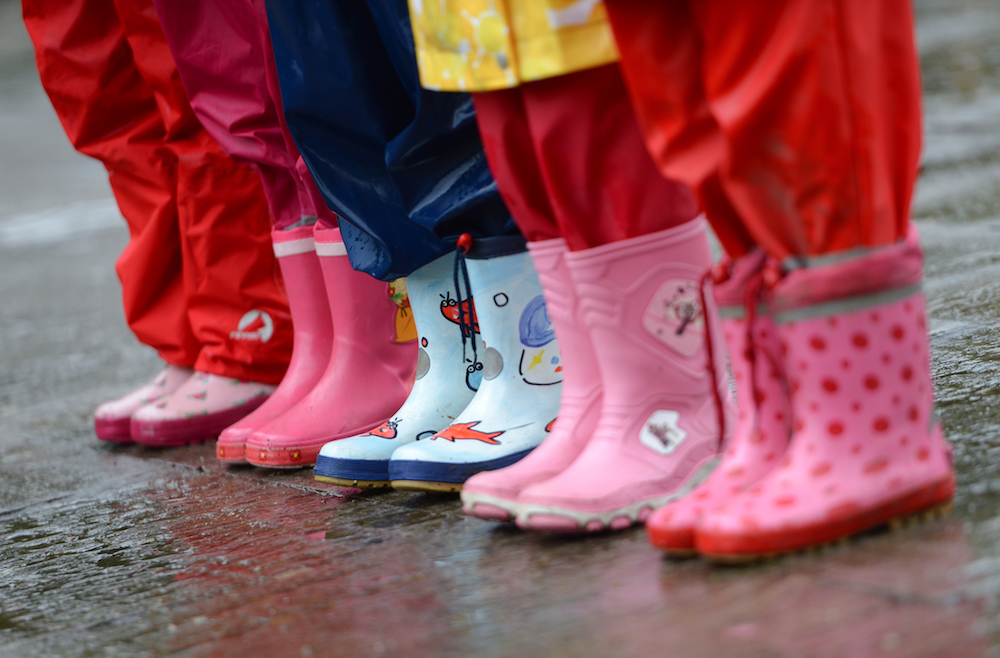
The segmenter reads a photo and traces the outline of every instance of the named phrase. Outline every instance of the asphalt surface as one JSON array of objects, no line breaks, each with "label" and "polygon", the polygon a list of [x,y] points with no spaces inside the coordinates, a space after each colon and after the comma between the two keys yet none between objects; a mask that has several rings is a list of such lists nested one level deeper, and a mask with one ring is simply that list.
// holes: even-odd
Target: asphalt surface
[{"label": "asphalt surface", "polygon": [[461,515],[457,496],[368,492],[318,485],[308,471],[275,473],[219,465],[210,444],[168,451],[102,445],[92,434],[90,414],[100,402],[127,392],[159,370],[156,356],[136,343],[123,320],[113,262],[128,238],[100,165],[72,151],[38,83],[17,2],[0,0],[0,656],[323,655],[628,656],[958,656],[995,655],[1000,625],[1000,325],[1000,2],[942,0],[917,2],[926,94],[924,167],[914,207],[926,249],[926,272],[939,409],[954,450],[959,486],[954,513],[944,519],[895,531],[872,533],[838,548],[745,568],[717,568],[697,560],[669,562],[648,546],[642,530],[572,540],[538,536]]}]

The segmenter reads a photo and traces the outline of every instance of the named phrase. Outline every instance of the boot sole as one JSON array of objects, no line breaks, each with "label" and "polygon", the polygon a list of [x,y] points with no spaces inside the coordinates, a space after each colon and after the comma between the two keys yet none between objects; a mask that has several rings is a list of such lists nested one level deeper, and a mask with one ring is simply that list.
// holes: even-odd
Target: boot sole
[{"label": "boot sole", "polygon": [[267,396],[259,396],[250,400],[247,404],[206,415],[169,420],[144,421],[133,418],[130,424],[131,435],[135,442],[148,447],[159,448],[178,447],[208,440],[215,440],[223,430],[242,419],[266,401]]},{"label": "boot sole", "polygon": [[464,514],[484,520],[505,522],[514,520],[517,516],[518,506],[516,501],[511,500],[476,492],[463,491],[462,501],[463,505],[462,510]]},{"label": "boot sole", "polygon": [[949,475],[946,479],[925,486],[903,497],[850,517],[826,523],[818,524],[786,533],[774,533],[763,537],[717,536],[700,533],[696,535],[696,549],[705,559],[722,564],[744,564],[767,560],[793,553],[806,552],[844,543],[851,537],[863,532],[887,526],[893,532],[914,522],[925,522],[939,518],[951,510],[955,486],[953,477]]},{"label": "boot sole", "polygon": [[464,482],[477,473],[484,471],[500,469],[518,461],[532,451],[528,449],[490,460],[478,462],[440,462],[409,460],[390,460],[389,465],[390,480],[394,488],[409,491],[460,492]]},{"label": "boot sole", "polygon": [[349,487],[367,489],[387,488],[391,487],[391,482],[387,480],[381,481],[362,480],[338,478],[322,475],[315,475],[314,478],[317,481],[344,487]]},{"label": "boot sole", "polygon": [[102,441],[121,444],[130,444],[134,443],[131,433],[131,417],[126,417],[113,420],[95,418],[94,423],[95,433],[98,439]]},{"label": "boot sole", "polygon": [[588,534],[607,531],[619,531],[644,522],[654,510],[684,495],[707,478],[717,465],[720,459],[718,455],[713,455],[694,468],[686,481],[672,493],[662,496],[640,500],[612,510],[594,512],[556,506],[526,503],[522,503],[516,519],[517,526],[525,530],[548,532],[563,534]]},{"label": "boot sole", "polygon": [[368,460],[335,458],[318,454],[314,468],[314,478],[318,481],[344,486],[366,488],[390,488],[389,459],[379,460]]},{"label": "boot sole", "polygon": [[245,452],[246,448],[245,444],[217,444],[216,449],[216,456],[218,461],[228,464],[247,464],[248,462],[245,456]]},{"label": "boot sole", "polygon": [[427,492],[444,493],[456,493],[462,490],[463,483],[453,483],[426,481],[404,480],[392,480],[391,485],[394,489],[402,491]]},{"label": "boot sole", "polygon": [[298,446],[275,448],[253,446],[248,444],[246,448],[246,458],[249,463],[262,468],[288,470],[309,467],[315,463],[321,448],[323,444],[299,447]]}]

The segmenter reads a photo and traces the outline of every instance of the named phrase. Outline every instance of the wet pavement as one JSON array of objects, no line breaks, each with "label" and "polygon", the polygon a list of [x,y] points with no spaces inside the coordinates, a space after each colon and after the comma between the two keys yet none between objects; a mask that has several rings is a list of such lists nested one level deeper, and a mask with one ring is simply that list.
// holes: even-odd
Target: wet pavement
[{"label": "wet pavement", "polygon": [[873,533],[843,547],[746,568],[716,568],[699,561],[668,562],[648,546],[642,530],[573,540],[527,535],[511,527],[462,517],[456,496],[365,492],[317,484],[307,471],[273,473],[218,465],[210,444],[169,451],[101,445],[92,434],[89,416],[96,405],[144,381],[159,368],[154,354],[136,344],[123,320],[113,262],[127,240],[101,166],[72,152],[37,82],[16,2],[0,0],[0,656],[272,655],[683,656],[971,656],[995,653],[1000,625],[1000,198],[1000,4],[994,1],[917,1],[926,91],[925,165],[915,207],[927,253],[926,274],[940,412],[954,449],[959,485],[955,512],[945,519],[896,531]]}]

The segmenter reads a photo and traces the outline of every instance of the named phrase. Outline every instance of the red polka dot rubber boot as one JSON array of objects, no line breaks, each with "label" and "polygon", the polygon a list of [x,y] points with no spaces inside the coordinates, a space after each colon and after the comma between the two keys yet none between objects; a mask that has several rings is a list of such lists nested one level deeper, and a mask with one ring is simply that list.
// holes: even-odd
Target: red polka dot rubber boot
[{"label": "red polka dot rubber boot", "polygon": [[131,432],[131,416],[141,407],[160,400],[177,389],[195,373],[191,368],[168,365],[151,382],[122,397],[99,406],[94,415],[94,424],[97,437],[103,441],[119,443],[134,443]]},{"label": "red polka dot rubber boot", "polygon": [[281,270],[293,323],[293,349],[288,369],[274,393],[257,409],[222,432],[216,445],[216,458],[227,463],[245,463],[245,445],[252,432],[278,417],[307,395],[319,380],[329,362],[332,351],[333,331],[322,273],[316,252],[312,225],[271,232],[274,249]]},{"label": "red polka dot rubber boot", "polygon": [[320,379],[308,394],[279,417],[255,431],[246,442],[246,460],[252,464],[272,468],[298,468],[314,464],[324,443],[366,432],[389,420],[405,401],[414,381],[417,363],[417,337],[412,325],[400,321],[403,316],[410,318],[408,297],[392,283],[383,282],[352,268],[339,230],[316,224],[314,228],[315,247],[323,276],[334,330],[332,355]]},{"label": "red polka dot rubber boot", "polygon": [[650,512],[683,494],[704,477],[717,460],[729,404],[723,361],[723,346],[714,304],[705,309],[702,281],[711,264],[704,220],[699,218],[680,226],[566,255],[585,322],[590,334],[603,385],[603,400],[597,426],[581,453],[568,468],[550,479],[522,489],[516,523],[524,529],[568,533],[623,529],[645,520]]},{"label": "red polka dot rubber boot", "polygon": [[825,544],[909,515],[947,507],[955,489],[948,445],[932,412],[933,399],[924,300],[920,287],[922,256],[914,229],[906,241],[846,260],[793,270],[775,286],[772,306],[786,360],[794,420],[792,441],[780,466],[724,506],[706,513],[695,536],[698,552],[718,561],[745,561]]},{"label": "red polka dot rubber boot", "polygon": [[484,519],[506,521],[513,520],[517,513],[519,494],[526,486],[548,480],[570,465],[579,454],[595,428],[600,410],[601,382],[591,338],[580,316],[578,300],[566,261],[568,251],[565,240],[560,238],[527,244],[541,283],[549,317],[560,345],[561,363],[558,368],[563,376],[558,419],[544,441],[523,459],[502,469],[478,473],[465,482],[461,494],[464,513]]},{"label": "red polka dot rubber boot", "polygon": [[695,555],[695,530],[703,514],[729,501],[778,465],[788,446],[791,424],[791,412],[786,380],[776,330],[767,309],[760,303],[761,274],[765,259],[763,252],[758,251],[733,262],[731,267],[719,273],[727,279],[715,283],[713,291],[720,313],[737,395],[738,411],[734,432],[715,471],[689,494],[653,512],[645,524],[652,545],[674,556],[685,557]]}]

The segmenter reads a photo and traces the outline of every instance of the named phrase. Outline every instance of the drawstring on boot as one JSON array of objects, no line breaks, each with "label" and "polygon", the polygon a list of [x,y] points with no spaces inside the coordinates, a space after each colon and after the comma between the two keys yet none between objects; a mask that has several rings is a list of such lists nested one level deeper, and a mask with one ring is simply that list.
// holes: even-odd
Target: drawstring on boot
[{"label": "drawstring on boot", "polygon": [[713,329],[710,325],[710,316],[707,296],[705,291],[707,282],[713,278],[713,268],[709,268],[702,277],[699,286],[699,291],[703,314],[705,321],[706,341],[709,371],[711,375],[712,388],[717,410],[719,433],[719,451],[721,451],[725,443],[726,430],[725,407],[719,388],[717,365],[713,335]]},{"label": "drawstring on boot", "polygon": [[[473,300],[471,286],[465,261],[465,255],[471,249],[472,239],[468,233],[464,233],[458,238],[454,264],[453,279],[455,287],[457,301],[464,362],[469,362],[466,353],[467,336],[471,341],[472,359],[469,371],[483,368],[478,358],[475,336],[476,329],[473,317]],[[465,283],[466,297],[463,301],[460,283]],[[467,301],[468,303],[468,314],[463,304]]]}]

